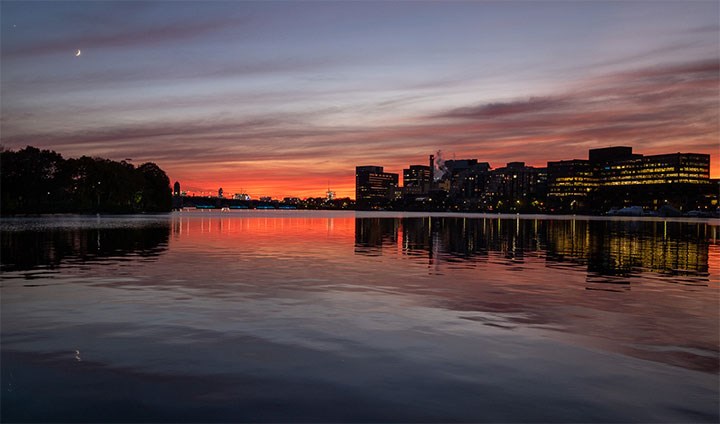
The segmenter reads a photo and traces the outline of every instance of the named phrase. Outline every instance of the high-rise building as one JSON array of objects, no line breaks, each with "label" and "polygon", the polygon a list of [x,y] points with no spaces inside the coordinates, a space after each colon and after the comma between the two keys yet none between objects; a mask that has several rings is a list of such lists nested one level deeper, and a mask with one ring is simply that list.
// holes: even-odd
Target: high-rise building
[{"label": "high-rise building", "polygon": [[684,153],[673,153],[649,156],[637,155],[624,159],[600,162],[597,168],[597,174],[600,184],[604,186],[615,186],[686,183],[691,184],[709,184],[709,168],[710,156],[706,154]]},{"label": "high-rise building", "polygon": [[585,208],[592,192],[597,188],[598,184],[592,163],[588,160],[574,159],[548,162],[547,167],[547,175],[548,181],[547,198],[550,209],[565,210],[580,210]]},{"label": "high-rise building", "polygon": [[486,185],[490,168],[489,162],[478,162],[477,159],[468,159],[456,160],[445,160],[444,165],[446,171],[443,177],[449,180],[449,193],[451,197],[465,199],[476,199],[481,197]]},{"label": "high-rise building", "polygon": [[410,167],[403,170],[403,187],[402,191],[404,195],[418,195],[427,194],[430,189],[431,183],[431,167],[424,165],[410,165]]},{"label": "high-rise building", "polygon": [[619,146],[614,147],[589,150],[589,160],[576,160],[548,162],[548,199],[552,205],[560,210],[582,209],[588,207],[600,211],[615,207],[634,205],[655,209],[665,204],[669,204],[681,209],[701,207],[702,199],[712,197],[712,190],[709,177],[710,163],[710,156],[706,154],[686,153],[676,153],[645,156],[641,154],[634,154],[631,147]]},{"label": "high-rise building", "polygon": [[394,198],[398,187],[399,177],[397,173],[385,173],[382,166],[358,166],[356,169],[356,202],[359,207],[364,208],[384,205]]},{"label": "high-rise building", "polygon": [[519,210],[527,207],[529,203],[537,201],[544,201],[547,189],[547,168],[538,168],[526,166],[524,162],[510,162],[504,167],[493,170],[490,174],[486,190],[486,194],[490,200],[490,204],[495,204],[495,207],[508,210]]},{"label": "high-rise building", "polygon": [[709,179],[710,159],[709,154],[683,153],[673,153],[647,156],[637,155],[622,159],[599,162],[594,164],[598,183],[598,191],[594,193],[596,210],[602,211],[610,208],[635,205],[654,210],[664,205],[670,205],[682,211],[707,207],[713,194],[713,189]]},{"label": "high-rise building", "polygon": [[633,157],[632,147],[624,146],[614,146],[616,147],[598,148],[589,150],[589,161],[593,163],[597,163],[614,161],[628,159]]},{"label": "high-rise building", "polygon": [[174,184],[173,189],[173,195],[175,196],[179,196],[181,195],[180,184],[177,180]]}]

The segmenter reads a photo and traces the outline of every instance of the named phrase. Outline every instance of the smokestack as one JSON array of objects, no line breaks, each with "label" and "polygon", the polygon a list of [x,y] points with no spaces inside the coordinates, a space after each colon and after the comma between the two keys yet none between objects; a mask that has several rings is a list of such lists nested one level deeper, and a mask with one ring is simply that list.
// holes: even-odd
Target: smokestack
[{"label": "smokestack", "polygon": [[431,183],[434,182],[434,155],[430,154],[432,155],[429,155],[429,159],[430,175],[430,181]]}]

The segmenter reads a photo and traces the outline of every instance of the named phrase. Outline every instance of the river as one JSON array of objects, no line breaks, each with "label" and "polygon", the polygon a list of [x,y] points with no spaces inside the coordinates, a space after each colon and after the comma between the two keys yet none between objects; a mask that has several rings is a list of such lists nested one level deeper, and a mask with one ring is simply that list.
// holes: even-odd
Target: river
[{"label": "river", "polygon": [[3,218],[1,222],[1,314],[2,422],[717,422],[719,395],[720,223],[716,220],[650,219],[308,211],[188,212],[160,215]]}]

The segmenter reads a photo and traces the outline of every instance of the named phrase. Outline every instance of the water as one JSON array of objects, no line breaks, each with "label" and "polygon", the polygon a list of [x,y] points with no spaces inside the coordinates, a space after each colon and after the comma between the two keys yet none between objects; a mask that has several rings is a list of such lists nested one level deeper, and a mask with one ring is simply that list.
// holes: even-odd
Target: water
[{"label": "water", "polygon": [[186,212],[160,216],[8,218],[2,220],[2,346],[2,420],[48,422],[208,421],[299,422],[718,422],[720,228],[717,221],[646,220],[533,217],[522,218],[475,215],[278,211],[236,211],[228,213]]}]

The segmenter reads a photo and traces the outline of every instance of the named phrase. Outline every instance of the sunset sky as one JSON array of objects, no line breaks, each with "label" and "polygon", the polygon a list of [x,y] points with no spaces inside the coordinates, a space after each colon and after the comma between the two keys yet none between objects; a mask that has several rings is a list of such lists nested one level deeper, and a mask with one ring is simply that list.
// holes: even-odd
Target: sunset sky
[{"label": "sunset sky", "polygon": [[428,155],[441,149],[445,158],[476,158],[498,168],[513,160],[544,167],[549,160],[587,158],[587,149],[628,144],[637,153],[701,152],[711,154],[712,178],[720,177],[720,48],[719,5],[718,1],[410,2],[105,2],[1,2],[1,143],[6,150],[31,145],[56,151],[67,157],[98,156],[116,160],[131,158],[133,164],[154,161],[186,190],[233,193],[244,191],[253,196],[323,196],[329,185],[340,196],[354,197],[354,168],[359,165],[379,165],[394,173],[411,164],[426,164]]}]

